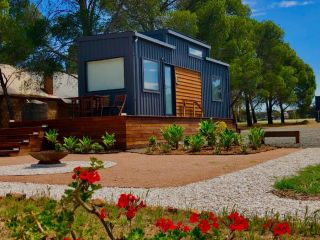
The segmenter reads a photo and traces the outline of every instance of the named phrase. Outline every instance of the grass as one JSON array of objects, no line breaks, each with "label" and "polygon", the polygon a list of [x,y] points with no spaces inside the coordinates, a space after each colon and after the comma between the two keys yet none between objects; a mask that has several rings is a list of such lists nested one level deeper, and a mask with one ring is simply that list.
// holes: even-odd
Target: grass
[{"label": "grass", "polygon": [[[283,127],[287,126],[304,125],[315,125],[316,123],[314,119],[286,119],[284,124],[281,123],[281,120],[275,120],[273,121],[273,125],[269,125],[267,121],[265,120],[261,121],[259,120],[257,124],[254,124],[255,127],[262,127],[260,128],[269,127]],[[238,122],[238,128],[244,130],[244,129],[248,129],[247,124],[246,122]]]},{"label": "grass", "polygon": [[[0,240],[13,240],[11,231],[7,226],[11,219],[19,218],[25,214],[25,209],[36,207],[42,209],[49,200],[50,199],[43,198],[35,200],[30,199],[19,201],[9,198],[0,199]],[[190,211],[176,210],[178,211],[172,211],[159,207],[148,207],[138,212],[138,214],[134,220],[132,227],[140,227],[145,229],[146,233],[150,236],[159,231],[154,225],[157,219],[162,218],[160,217],[170,218],[176,223],[181,221],[187,224]],[[306,215],[304,219],[302,219],[292,216],[286,216],[284,220],[288,221],[292,229],[292,236],[285,237],[285,239],[290,240],[308,239],[313,240],[319,239],[320,231],[320,216],[316,214]],[[83,209],[80,208],[76,213],[75,223],[74,226],[81,240],[93,240],[108,239],[105,234],[96,218],[89,214]],[[250,223],[250,231],[238,234],[235,240],[243,240],[245,239],[256,240],[273,239],[269,232],[264,232],[263,225],[269,218],[276,220],[280,218],[278,214],[269,213],[269,214],[262,218],[253,216],[249,219]],[[128,226],[125,219],[121,218],[114,231],[117,232],[128,231]],[[117,215],[117,208],[112,205],[106,205],[105,208],[111,215]],[[226,218],[228,212],[221,212],[218,216],[221,220]],[[222,225],[222,232],[228,232],[227,227]]]},{"label": "grass", "polygon": [[297,175],[283,178],[283,179],[277,181],[274,185],[275,188],[280,190],[289,191],[293,191],[293,192],[312,196],[316,195],[320,195],[320,165],[314,165],[316,166],[311,166],[307,167],[300,171],[299,171]]}]

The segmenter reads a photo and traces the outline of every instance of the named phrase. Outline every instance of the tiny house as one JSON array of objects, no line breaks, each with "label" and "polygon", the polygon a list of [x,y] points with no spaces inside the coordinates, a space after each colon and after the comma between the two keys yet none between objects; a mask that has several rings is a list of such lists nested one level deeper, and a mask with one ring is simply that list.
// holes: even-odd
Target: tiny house
[{"label": "tiny house", "polygon": [[78,40],[78,58],[79,96],[88,95],[109,95],[111,99],[118,95],[126,95],[127,99],[125,104],[124,111],[127,115],[140,116],[165,116],[188,117],[210,117],[227,119],[231,118],[230,107],[230,92],[229,65],[209,57],[210,46],[203,42],[171,30],[164,29],[145,33],[125,32],[83,37]]}]

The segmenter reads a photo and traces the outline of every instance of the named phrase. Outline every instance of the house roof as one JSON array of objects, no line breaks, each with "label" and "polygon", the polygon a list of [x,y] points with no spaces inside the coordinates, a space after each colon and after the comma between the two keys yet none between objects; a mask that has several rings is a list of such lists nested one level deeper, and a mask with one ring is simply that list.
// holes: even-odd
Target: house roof
[{"label": "house roof", "polygon": [[[53,94],[48,94],[42,90],[41,86],[42,80],[42,76],[38,75],[28,72],[22,71],[10,65],[0,64],[1,69],[3,74],[8,78],[8,91],[9,95],[15,96],[35,98],[40,98],[61,99],[78,96],[78,79],[71,76],[63,73],[55,73],[53,77]],[[0,95],[3,95],[3,91],[0,86]]]}]

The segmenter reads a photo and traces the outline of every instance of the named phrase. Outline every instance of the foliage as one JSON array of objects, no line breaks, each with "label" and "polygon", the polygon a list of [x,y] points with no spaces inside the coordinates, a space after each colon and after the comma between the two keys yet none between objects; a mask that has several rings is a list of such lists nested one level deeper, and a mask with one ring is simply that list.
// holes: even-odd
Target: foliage
[{"label": "foliage", "polygon": [[200,134],[195,134],[197,135],[190,136],[189,139],[190,150],[193,152],[199,152],[204,145],[205,144],[205,140],[203,136]]},{"label": "foliage", "polygon": [[67,150],[67,151],[72,153],[73,152],[75,151],[78,145],[78,139],[76,137],[72,136],[68,137],[64,137],[64,139],[63,148]]},{"label": "foliage", "polygon": [[262,142],[264,138],[265,133],[263,129],[262,128],[258,128],[254,127],[256,128],[251,128],[248,136],[251,147],[255,150],[256,150],[261,147]]},{"label": "foliage", "polygon": [[45,139],[49,142],[53,144],[56,144],[57,142],[58,135],[59,135],[57,130],[55,129],[50,129],[46,132],[45,133]]},{"label": "foliage", "polygon": [[171,145],[168,144],[168,143],[164,143],[160,145],[160,149],[161,153],[168,153],[172,151],[172,149]]},{"label": "foliage", "polygon": [[183,146],[185,150],[188,150],[190,146],[190,136],[185,136],[183,142]]},{"label": "foliage", "polygon": [[242,154],[247,154],[248,152],[248,145],[245,143],[241,143],[240,146],[240,150]]},{"label": "foliage", "polygon": [[103,146],[96,142],[94,142],[93,144],[92,142],[91,149],[94,153],[99,153],[104,151],[104,147]]},{"label": "foliage", "polygon": [[148,139],[148,146],[153,149],[155,149],[157,145],[157,140],[155,136],[150,136]]},{"label": "foliage", "polygon": [[178,149],[179,145],[179,140],[180,142],[183,138],[184,128],[181,126],[174,124],[173,124],[166,127],[163,129],[161,129],[161,132],[163,137],[167,142],[168,144],[176,149]]},{"label": "foliage", "polygon": [[91,138],[87,136],[83,136],[81,140],[80,138],[79,141],[77,145],[76,152],[81,153],[88,153],[92,150],[91,146],[92,148],[92,142]]},{"label": "foliage", "polygon": [[212,119],[208,120],[202,120],[199,124],[199,131],[202,136],[205,137],[206,140],[209,146],[213,146],[215,144],[216,140],[216,128],[215,124]]},{"label": "foliage", "polygon": [[298,172],[298,174],[294,176],[284,177],[284,178],[277,181],[274,185],[275,188],[282,190],[288,191],[292,191],[296,193],[299,193],[309,195],[319,195],[320,193],[320,165],[316,165],[314,166],[309,166]]},{"label": "foliage", "polygon": [[235,140],[237,137],[236,133],[232,130],[228,129],[226,129],[220,133],[220,142],[222,146],[223,146],[225,150],[229,150],[232,145],[235,141]]},{"label": "foliage", "polygon": [[110,133],[106,132],[105,135],[102,136],[102,141],[106,148],[108,150],[112,149],[112,148],[114,145],[116,141],[114,132],[113,134],[108,134]]},{"label": "foliage", "polygon": [[215,123],[215,128],[216,126],[215,130],[216,136],[220,136],[221,133],[226,129],[227,129],[227,124],[223,121],[219,121]]}]

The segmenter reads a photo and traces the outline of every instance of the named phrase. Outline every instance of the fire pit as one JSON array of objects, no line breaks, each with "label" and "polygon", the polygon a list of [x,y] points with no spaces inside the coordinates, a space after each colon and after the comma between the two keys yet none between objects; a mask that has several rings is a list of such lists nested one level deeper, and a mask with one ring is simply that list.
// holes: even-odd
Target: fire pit
[{"label": "fire pit", "polygon": [[67,156],[69,154],[66,152],[48,151],[43,151],[39,152],[31,152],[29,153],[31,156],[39,161],[37,164],[33,164],[30,166],[35,167],[56,167],[61,166],[61,167],[66,165],[65,163],[61,163],[60,160]]}]

